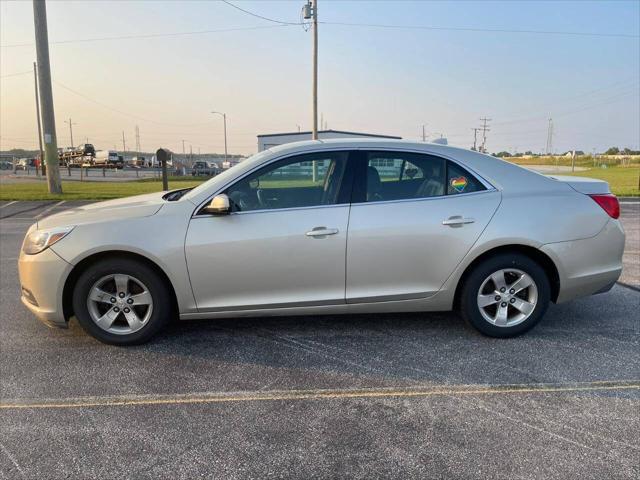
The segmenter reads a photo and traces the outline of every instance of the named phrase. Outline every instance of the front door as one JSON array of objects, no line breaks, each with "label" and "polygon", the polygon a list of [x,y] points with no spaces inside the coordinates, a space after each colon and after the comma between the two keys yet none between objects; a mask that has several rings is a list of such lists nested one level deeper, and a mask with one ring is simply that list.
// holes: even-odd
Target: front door
[{"label": "front door", "polygon": [[348,152],[325,152],[293,156],[270,164],[238,181],[225,191],[231,201],[232,213],[225,216],[196,215],[190,223],[185,244],[186,257],[193,290],[199,311],[218,311],[242,309],[255,309],[337,304],[345,303],[345,264],[347,229],[349,213],[350,182],[346,180]]},{"label": "front door", "polygon": [[437,157],[418,153],[365,151],[360,154],[358,171],[354,186],[354,203],[351,208],[347,252],[347,270],[346,297],[348,303],[387,301],[427,297],[438,291],[475,242],[490,220],[500,201],[500,193],[487,187],[477,178],[456,163]]}]

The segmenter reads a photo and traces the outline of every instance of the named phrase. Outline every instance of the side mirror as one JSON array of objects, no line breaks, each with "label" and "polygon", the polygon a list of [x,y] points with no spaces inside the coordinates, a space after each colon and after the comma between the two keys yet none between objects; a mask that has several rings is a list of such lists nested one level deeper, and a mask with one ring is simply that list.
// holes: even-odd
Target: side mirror
[{"label": "side mirror", "polygon": [[214,215],[228,215],[231,209],[229,197],[225,194],[217,194],[211,201],[208,205],[204,207],[203,212]]}]

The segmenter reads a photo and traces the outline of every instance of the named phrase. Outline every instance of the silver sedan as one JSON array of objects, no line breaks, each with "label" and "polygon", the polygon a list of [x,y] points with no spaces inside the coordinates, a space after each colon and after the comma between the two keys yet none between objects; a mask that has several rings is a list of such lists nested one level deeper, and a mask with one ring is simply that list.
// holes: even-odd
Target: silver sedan
[{"label": "silver sedan", "polygon": [[576,177],[547,177],[481,153],[439,145],[393,141],[351,139],[302,142],[276,147],[260,153],[191,190],[164,192],[87,205],[38,220],[26,234],[19,261],[22,301],[41,320],[51,326],[65,327],[72,316],[95,338],[110,344],[137,344],[148,340],[173,318],[188,319],[280,315],[297,315],[458,310],[465,320],[483,334],[501,338],[522,334],[543,318],[550,301],[558,303],[609,290],[621,274],[624,233],[618,218],[620,209],[606,182]]}]

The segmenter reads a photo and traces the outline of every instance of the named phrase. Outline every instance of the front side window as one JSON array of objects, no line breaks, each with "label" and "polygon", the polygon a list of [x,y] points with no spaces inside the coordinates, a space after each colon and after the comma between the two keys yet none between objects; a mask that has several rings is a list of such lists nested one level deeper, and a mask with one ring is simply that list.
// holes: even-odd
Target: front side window
[{"label": "front side window", "polygon": [[276,162],[246,177],[227,189],[226,193],[229,197],[233,211],[239,212],[270,209],[277,209],[331,205],[337,203],[342,181],[346,167],[348,152],[325,152],[300,155]]},{"label": "front side window", "polygon": [[403,152],[367,152],[366,202],[370,202],[432,197],[445,195],[446,160],[428,155]]}]

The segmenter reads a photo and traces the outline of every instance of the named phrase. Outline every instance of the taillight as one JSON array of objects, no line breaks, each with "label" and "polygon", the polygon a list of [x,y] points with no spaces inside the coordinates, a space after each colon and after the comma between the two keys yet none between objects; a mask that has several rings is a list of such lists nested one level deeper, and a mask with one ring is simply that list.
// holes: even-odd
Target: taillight
[{"label": "taillight", "polygon": [[612,194],[593,194],[589,195],[610,217],[614,219],[618,219],[620,215],[620,206],[618,200],[616,196]]}]

